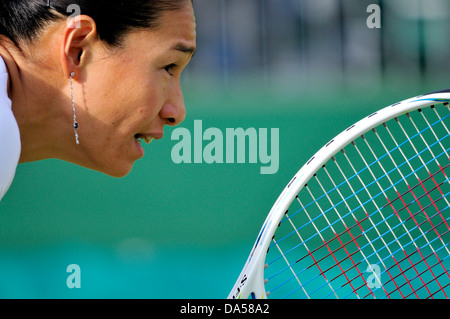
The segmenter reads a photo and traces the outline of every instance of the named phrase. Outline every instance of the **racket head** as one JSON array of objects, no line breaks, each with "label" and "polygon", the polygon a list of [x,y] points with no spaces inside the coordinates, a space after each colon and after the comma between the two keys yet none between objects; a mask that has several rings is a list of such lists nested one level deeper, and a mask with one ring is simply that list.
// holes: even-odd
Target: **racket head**
[{"label": "racket head", "polygon": [[[384,108],[370,115],[351,126],[334,138],[320,149],[297,173],[290,181],[277,199],[269,213],[258,235],[245,265],[228,298],[267,298],[269,293],[266,289],[267,277],[265,273],[265,268],[269,269],[274,266],[268,264],[266,259],[269,248],[276,251],[280,250],[276,237],[277,230],[282,222],[288,224],[290,217],[286,212],[290,212],[290,207],[294,200],[299,201],[299,194],[309,192],[308,188],[308,184],[311,180],[316,178],[319,171],[323,174],[324,168],[331,162],[335,161],[335,157],[341,155],[346,156],[345,151],[346,147],[353,144],[356,146],[355,140],[359,139],[365,141],[365,135],[367,132],[374,133],[379,140],[377,133],[378,128],[389,129],[388,123],[399,121],[400,124],[399,118],[409,119],[410,112],[419,112],[422,117],[425,110],[432,109],[432,113],[436,113],[440,119],[431,123],[427,123],[432,126],[437,125],[441,126],[442,122],[444,128],[439,128],[441,136],[437,137],[438,147],[445,150],[439,154],[441,161],[448,165],[449,160],[448,156],[449,134],[446,124],[450,122],[448,107],[450,99],[450,89],[447,89],[411,98]],[[304,245],[302,254],[298,256],[290,255],[288,261],[284,255],[275,258],[282,264],[274,273],[284,272],[284,278],[280,279],[281,282],[276,287],[278,290],[279,285],[284,285],[284,282],[291,282],[291,285],[296,286],[294,293],[288,291],[274,297],[277,298],[287,297],[302,298],[318,298],[314,294],[310,295],[306,290],[306,285],[310,285],[310,289],[314,292],[316,290],[320,290],[321,287],[312,288],[314,286],[309,278],[301,278],[307,266],[299,266],[295,271],[291,265],[298,262],[298,260],[307,258],[313,260],[311,265],[315,265],[315,267],[308,266],[308,269],[315,268],[316,273],[321,274],[321,286],[326,288],[330,287],[329,292],[321,294],[319,298],[340,298],[350,296],[359,298],[364,297],[371,298],[384,297],[389,296],[384,287],[375,287],[379,289],[377,297],[373,292],[374,289],[369,289],[369,294],[363,292],[364,288],[360,286],[369,286],[368,281],[369,277],[372,276],[371,281],[376,283],[378,278],[376,272],[370,268],[371,265],[381,267],[381,273],[385,275],[386,279],[391,279],[391,285],[405,287],[405,279],[401,279],[390,278],[389,269],[393,269],[390,265],[386,265],[385,257],[379,257],[376,248],[366,254],[371,256],[372,260],[379,261],[374,263],[368,262],[368,258],[364,256],[365,261],[361,261],[361,257],[356,258],[353,251],[359,251],[361,246],[368,247],[370,239],[366,235],[368,231],[362,229],[360,223],[366,217],[359,215],[356,219],[352,212],[343,207],[348,204],[342,204],[338,210],[331,208],[325,211],[331,211],[335,210],[334,214],[339,214],[339,210],[343,210],[342,214],[347,216],[347,220],[355,219],[355,221],[352,226],[345,226],[343,230],[341,224],[339,229],[334,221],[329,221],[328,226],[322,226],[326,230],[328,238],[325,240],[319,238],[319,244],[306,246],[305,244],[313,234],[316,227],[315,222],[309,219],[304,220],[305,224],[309,224],[309,229],[303,236],[299,233],[303,231],[299,225],[291,228],[289,236],[297,237],[297,245]],[[326,247],[328,252],[333,251],[334,247],[328,247],[332,244],[327,245],[323,244],[331,239],[337,242],[341,240],[336,235],[343,232],[346,233],[347,242],[354,242],[352,252],[344,256],[334,256],[338,254],[329,253],[329,259],[334,259],[334,264],[326,266],[318,264],[316,260],[324,257],[319,255],[315,258],[311,252],[317,246]],[[347,268],[352,268],[357,272],[356,277],[359,277],[358,289],[347,278],[347,283],[338,283],[342,278],[348,276],[341,270],[340,278],[335,280],[334,284],[342,291],[338,294],[330,283],[330,276],[324,275],[324,272],[331,267],[337,269],[341,260],[352,261],[353,264],[346,265]],[[393,145],[385,146],[389,148],[386,153],[374,155],[375,156],[388,158],[392,150],[401,149],[401,144],[409,143],[412,139],[411,136],[416,136],[419,140],[420,132],[414,134],[414,129],[410,128],[406,133],[402,140],[398,142],[397,146]],[[369,181],[380,189],[380,181],[373,177],[374,173],[372,172],[379,164],[376,158],[368,165],[373,168],[362,173],[369,175]],[[426,263],[429,270],[436,278],[435,272],[441,277],[441,281],[445,278],[446,287],[439,287],[445,294],[445,290],[448,286],[448,279],[450,279],[447,272],[438,271]],[[412,266],[407,268],[416,270],[414,276],[424,283],[425,280],[415,265],[411,258],[406,258]],[[437,239],[433,237],[435,241],[434,247],[440,247],[440,253],[444,253],[448,257],[446,244],[442,242],[442,238],[436,242]],[[406,154],[401,155],[406,156],[407,162],[412,158],[416,161],[422,158],[424,153],[415,154],[413,150]],[[304,208],[296,209],[295,214],[305,214],[305,206],[310,205],[317,206],[315,198],[311,203],[299,204]],[[430,222],[431,226],[426,231],[427,235],[422,235],[429,238],[431,233],[436,232],[436,237],[440,237],[436,227]],[[389,242],[397,242],[400,248],[396,248],[395,251],[402,250],[402,245],[401,240],[397,239],[395,232],[391,232],[395,238],[389,238]],[[353,200],[355,206],[361,206],[361,201],[365,202],[370,201],[370,193],[363,199]],[[447,222],[448,210],[445,210],[443,219],[444,226],[441,225],[439,229],[443,228],[445,233],[446,228],[449,222]],[[397,211],[393,204],[389,205],[389,201],[382,206],[393,209],[390,215],[396,215]],[[378,168],[376,174],[383,175],[390,175],[386,172],[391,172],[396,170],[396,168],[388,168],[384,173]],[[338,189],[343,182],[347,178],[344,173],[342,178],[331,188]],[[405,216],[394,226],[399,229],[406,224]],[[382,211],[381,207],[372,207],[370,212],[364,212],[365,216],[374,212]],[[400,268],[392,277],[406,277]],[[381,188],[391,188],[391,191],[398,188],[394,182],[389,186],[381,186]],[[448,180],[443,169],[444,163],[441,167],[445,181],[445,187],[448,187]],[[335,199],[332,200],[328,197],[326,189],[321,197],[325,198],[329,201],[338,201]],[[360,238],[367,237],[360,244],[355,240],[356,235]],[[392,237],[384,228],[381,236]],[[443,201],[440,205],[444,211],[448,205],[447,199],[445,204]],[[282,248],[289,251],[294,250],[295,247],[289,247],[290,244]],[[399,288],[400,295],[394,295],[397,297],[405,297],[406,293],[402,294],[402,288]],[[362,174],[360,169],[356,169],[357,174],[352,174],[355,180],[357,175]],[[413,215],[408,221],[409,224],[416,220]],[[411,287],[413,297],[418,295],[414,291],[415,287]],[[407,245],[409,247],[418,247],[415,243]],[[392,257],[394,257],[393,248],[384,250],[390,250]],[[358,192],[364,193],[363,187],[358,189]],[[369,224],[365,224],[366,229],[371,227],[375,228]],[[400,203],[402,199],[400,195],[396,201]],[[427,163],[434,160],[426,158]],[[430,181],[435,179],[432,177],[427,177]],[[380,221],[376,220],[374,224],[378,225]],[[413,236],[422,236],[416,233],[417,229]],[[440,263],[437,267],[442,267],[442,259]],[[425,288],[421,291],[429,290],[424,284]],[[442,186],[435,189],[441,191]],[[383,190],[377,194],[383,198],[383,194],[379,195]],[[395,134],[393,140],[397,143]],[[408,203],[405,209],[409,211]],[[356,228],[361,228],[361,231],[356,231]],[[413,172],[408,175],[417,175]],[[357,154],[352,154],[349,156],[357,156]],[[351,232],[349,227],[354,227]],[[442,213],[438,217],[442,219]],[[350,250],[344,246],[344,250]],[[342,285],[347,286],[343,290]],[[436,111],[439,105],[439,112]],[[404,176],[400,170],[400,175]],[[392,244],[387,244],[388,248]],[[385,252],[385,256],[390,254]],[[364,150],[369,153],[372,151]],[[403,163],[404,167],[408,164]],[[416,225],[423,222],[419,221]],[[348,197],[353,195],[344,195]],[[417,249],[421,255],[420,249]],[[272,281],[271,277],[268,282]],[[352,231],[355,235],[351,235]],[[299,291],[298,295],[295,291]],[[331,184],[335,183],[332,180]],[[317,217],[312,217],[313,220]],[[387,227],[390,227],[389,222]],[[364,276],[361,274],[365,272]],[[408,289],[403,288],[404,291]],[[319,210],[321,209],[319,204]],[[435,252],[437,258],[437,253]]]}]

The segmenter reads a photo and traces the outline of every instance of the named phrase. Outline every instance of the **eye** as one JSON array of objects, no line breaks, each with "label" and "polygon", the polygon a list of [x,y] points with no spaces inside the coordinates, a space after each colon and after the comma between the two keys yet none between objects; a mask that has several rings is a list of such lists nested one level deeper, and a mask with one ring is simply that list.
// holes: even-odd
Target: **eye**
[{"label": "eye", "polygon": [[173,76],[173,72],[177,67],[177,65],[172,63],[173,64],[170,64],[165,67],[164,66],[164,70],[170,75]]}]

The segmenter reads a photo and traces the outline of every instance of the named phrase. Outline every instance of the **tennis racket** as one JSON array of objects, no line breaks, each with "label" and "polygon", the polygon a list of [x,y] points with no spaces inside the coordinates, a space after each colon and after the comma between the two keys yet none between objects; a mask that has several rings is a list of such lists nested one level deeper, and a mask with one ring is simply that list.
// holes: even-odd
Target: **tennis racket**
[{"label": "tennis racket", "polygon": [[450,294],[449,224],[450,160],[450,112],[449,107],[450,93],[449,89],[412,98],[386,107],[351,126],[320,149],[298,172],[287,185],[268,214],[247,261],[228,298],[296,298],[300,299],[345,298],[448,298]]}]

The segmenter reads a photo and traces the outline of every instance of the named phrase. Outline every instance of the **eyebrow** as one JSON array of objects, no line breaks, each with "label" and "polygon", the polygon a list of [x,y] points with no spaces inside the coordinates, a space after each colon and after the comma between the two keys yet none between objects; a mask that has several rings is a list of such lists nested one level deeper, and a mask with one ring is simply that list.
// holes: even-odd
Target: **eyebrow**
[{"label": "eyebrow", "polygon": [[184,45],[184,44],[178,43],[173,49],[181,52],[186,53],[190,55],[194,56],[196,49],[193,47],[189,47]]}]

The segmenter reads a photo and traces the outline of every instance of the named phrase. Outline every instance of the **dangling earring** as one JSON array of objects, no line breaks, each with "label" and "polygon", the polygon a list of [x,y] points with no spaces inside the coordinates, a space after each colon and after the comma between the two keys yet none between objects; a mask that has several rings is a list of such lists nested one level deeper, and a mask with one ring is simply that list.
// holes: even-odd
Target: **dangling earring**
[{"label": "dangling earring", "polygon": [[72,106],[73,114],[73,125],[76,143],[77,144],[79,144],[79,136],[77,130],[78,132],[78,124],[76,116],[76,111],[75,106],[74,95],[73,78],[75,75],[74,71],[73,73],[72,71],[70,75],[71,93]]}]

